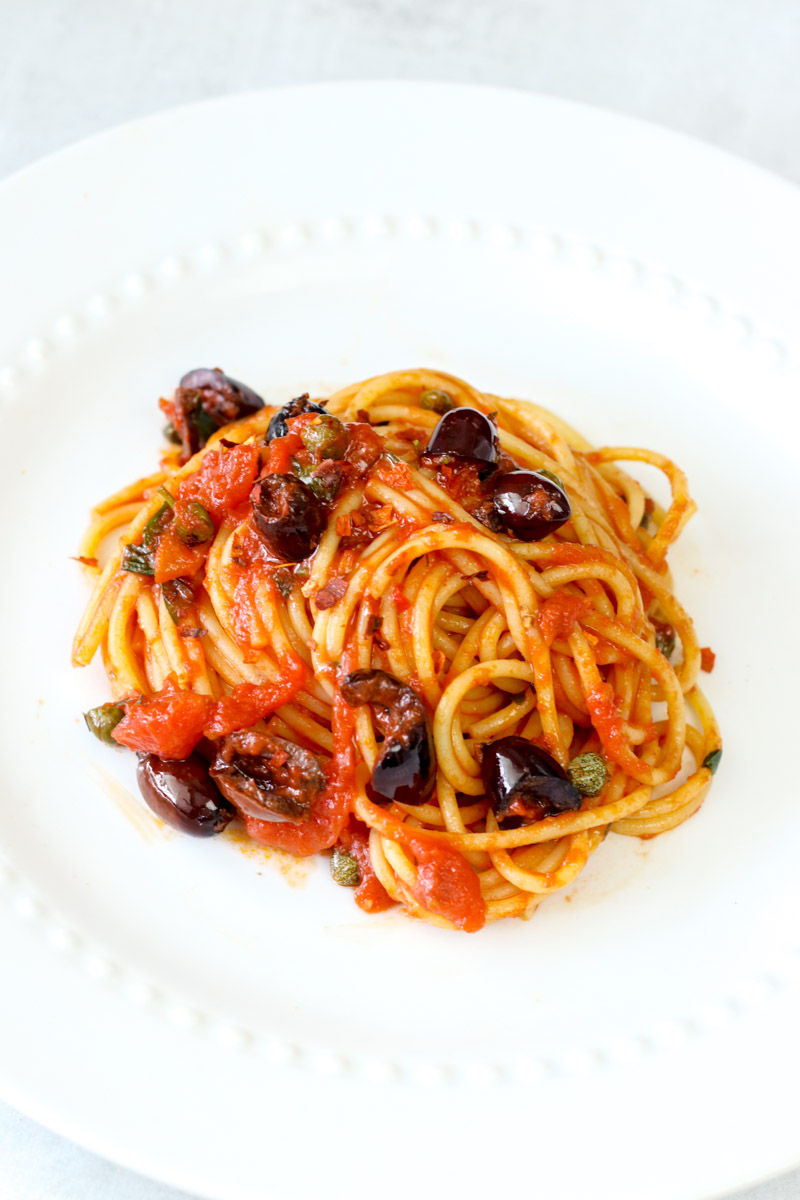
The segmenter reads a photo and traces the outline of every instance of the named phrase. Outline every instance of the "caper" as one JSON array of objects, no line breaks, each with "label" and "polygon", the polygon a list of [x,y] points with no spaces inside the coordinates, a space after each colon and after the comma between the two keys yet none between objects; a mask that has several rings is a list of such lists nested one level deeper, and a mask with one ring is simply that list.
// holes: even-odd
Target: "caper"
[{"label": "caper", "polygon": [[180,445],[181,443],[181,438],[175,427],[172,423],[168,423],[164,427],[162,432],[165,439],[170,443]]},{"label": "caper", "polygon": [[447,412],[454,407],[454,403],[450,395],[446,392],[442,390],[433,388],[425,390],[420,394],[418,403],[421,408],[435,412],[441,415]]},{"label": "caper", "polygon": [[175,532],[178,538],[186,545],[190,547],[206,543],[214,537],[214,524],[210,515],[203,505],[196,501],[192,501],[186,505],[184,516],[175,522]]},{"label": "caper", "polygon": [[312,422],[305,424],[300,432],[300,436],[306,449],[319,461],[326,459],[337,460],[343,458],[349,442],[348,432],[344,424],[334,416],[324,413],[315,418]]},{"label": "caper", "polygon": [[360,872],[357,859],[339,846],[333,848],[330,860],[330,867],[333,880],[342,887],[357,887],[361,881]]},{"label": "caper", "polygon": [[105,744],[113,746],[119,745],[112,736],[113,731],[124,716],[124,710],[118,705],[112,702],[108,702],[89,710],[83,714],[86,725],[92,734]]},{"label": "caper", "polygon": [[585,796],[593,797],[599,795],[607,785],[609,778],[609,771],[603,759],[599,754],[591,752],[584,752],[571,761],[567,768],[567,773],[574,786]]}]

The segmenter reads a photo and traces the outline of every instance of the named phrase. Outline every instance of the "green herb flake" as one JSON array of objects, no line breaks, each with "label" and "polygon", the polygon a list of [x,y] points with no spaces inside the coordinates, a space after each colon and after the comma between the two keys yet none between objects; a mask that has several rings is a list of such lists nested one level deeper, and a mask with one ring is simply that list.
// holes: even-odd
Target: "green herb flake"
[{"label": "green herb flake", "polygon": [[181,521],[176,521],[175,530],[177,537],[186,545],[190,547],[204,544],[212,539],[214,535],[214,523],[208,511],[198,501],[192,501],[186,507],[186,517]]},{"label": "green herb flake", "polygon": [[714,775],[718,769],[722,756],[722,749],[718,748],[707,755],[703,761],[702,767],[710,770],[711,774]]},{"label": "green herb flake", "polygon": [[147,576],[154,576],[154,558],[152,548],[146,545],[127,544],[124,548],[121,563],[121,568],[129,572]]}]

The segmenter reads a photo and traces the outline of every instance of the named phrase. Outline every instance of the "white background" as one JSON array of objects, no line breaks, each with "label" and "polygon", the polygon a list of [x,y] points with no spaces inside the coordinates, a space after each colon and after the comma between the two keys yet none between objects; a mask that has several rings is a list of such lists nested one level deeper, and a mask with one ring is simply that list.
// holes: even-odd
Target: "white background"
[{"label": "white background", "polygon": [[[284,83],[353,78],[420,78],[514,86],[581,100],[654,121],[707,140],[800,182],[800,4],[795,0],[493,0],[227,0],[0,0],[0,177],[100,129],[167,107],[216,95]],[[3,1200],[184,1200],[185,1194],[148,1181],[81,1150],[0,1104],[0,1194]],[[798,1200],[800,1171],[740,1194],[735,1200]]]}]

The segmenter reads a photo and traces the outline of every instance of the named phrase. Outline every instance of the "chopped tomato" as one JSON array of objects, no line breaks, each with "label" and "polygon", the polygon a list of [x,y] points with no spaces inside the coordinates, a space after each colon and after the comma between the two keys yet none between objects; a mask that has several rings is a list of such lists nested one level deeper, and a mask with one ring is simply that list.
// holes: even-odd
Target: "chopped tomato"
[{"label": "chopped tomato", "polygon": [[248,728],[267,715],[291,701],[307,680],[309,671],[299,659],[291,663],[288,659],[282,666],[282,679],[278,684],[258,685],[244,683],[235,687],[232,694],[218,701],[212,719],[205,725],[205,732],[208,737],[215,739],[223,737],[237,730]]},{"label": "chopped tomato", "polygon": [[545,641],[549,647],[556,638],[568,638],[573,632],[578,621],[587,616],[592,608],[591,601],[585,596],[560,592],[545,600],[537,615],[537,621]]},{"label": "chopped tomato", "polygon": [[411,836],[407,840],[417,860],[417,881],[412,891],[417,900],[429,911],[442,916],[463,932],[476,932],[485,925],[486,909],[477,875],[461,853],[450,847],[429,841],[419,836]]},{"label": "chopped tomato", "polygon": [[152,696],[122,704],[126,714],[113,731],[113,739],[133,750],[155,754],[164,759],[183,759],[189,756],[203,735],[204,727],[214,709],[214,702],[210,697],[168,686]]},{"label": "chopped tomato", "polygon": [[349,824],[341,831],[340,843],[357,860],[361,881],[355,891],[355,902],[364,911],[372,913],[384,911],[393,906],[394,902],[378,879],[373,867],[369,850],[369,829],[351,816]]},{"label": "chopped tomato", "polygon": [[327,786],[315,803],[307,820],[302,822],[274,822],[245,817],[245,825],[248,835],[255,840],[300,857],[308,856],[330,848],[338,841],[352,808],[354,790],[355,766],[353,742],[354,713],[338,695],[334,701],[332,716],[334,755],[328,771]]},{"label": "chopped tomato", "polygon": [[195,500],[200,502],[217,522],[221,521],[230,510],[235,508],[246,500],[252,488],[259,470],[259,451],[256,445],[243,445],[224,450],[212,450],[207,452],[198,471],[179,484],[178,493],[180,500]]},{"label": "chopped tomato", "polygon": [[708,647],[704,647],[700,649],[701,661],[701,667],[702,671],[709,673],[714,669],[716,654]]},{"label": "chopped tomato", "polygon": [[[350,464],[356,477],[360,477],[376,463],[383,452],[383,440],[377,432],[367,423],[358,422],[347,425],[350,438],[345,455],[345,461]],[[405,467],[409,483],[405,486],[410,486],[410,475]]]},{"label": "chopped tomato", "polygon": [[304,449],[304,445],[299,435],[294,432],[290,432],[281,438],[275,438],[270,442],[265,469],[265,474],[282,474],[291,473],[291,459],[297,456]]},{"label": "chopped tomato", "polygon": [[170,525],[159,538],[154,558],[154,576],[156,584],[182,577],[190,577],[203,566],[211,545],[211,541],[195,546],[188,546],[181,540]]}]

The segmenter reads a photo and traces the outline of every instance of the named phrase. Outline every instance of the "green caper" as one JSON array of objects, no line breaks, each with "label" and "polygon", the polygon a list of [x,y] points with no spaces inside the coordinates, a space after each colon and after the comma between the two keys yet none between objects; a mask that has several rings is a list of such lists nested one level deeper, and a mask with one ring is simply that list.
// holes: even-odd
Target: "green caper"
[{"label": "green caper", "polygon": [[538,468],[535,474],[543,475],[554,483],[563,490],[565,490],[561,479],[553,472],[546,468]]},{"label": "green caper", "polygon": [[427,389],[421,393],[418,403],[421,408],[435,412],[441,415],[449,411],[455,406],[451,396],[445,391],[438,389]]},{"label": "green caper", "polygon": [[718,748],[707,755],[702,764],[703,768],[709,769],[713,776],[717,770],[722,757],[722,749]]},{"label": "green caper", "polygon": [[177,431],[171,422],[164,426],[162,433],[165,439],[170,443],[180,445],[181,443],[181,438]]},{"label": "green caper", "polygon": [[311,422],[304,425],[300,432],[300,436],[306,449],[318,461],[329,459],[337,460],[343,458],[349,442],[348,432],[344,424],[334,416],[324,413],[319,415]]},{"label": "green caper", "polygon": [[124,710],[118,705],[112,702],[108,702],[92,709],[83,714],[87,727],[94,736],[107,745],[116,746],[119,744],[112,738],[112,733],[124,716]]},{"label": "green caper", "polygon": [[331,875],[335,882],[341,886],[350,887],[357,887],[361,881],[359,867],[356,858],[340,847],[334,847],[330,860]]},{"label": "green caper", "polygon": [[599,754],[591,752],[584,752],[571,761],[567,768],[567,773],[572,784],[585,796],[593,797],[599,795],[607,785],[609,778],[609,772],[603,759]]}]

